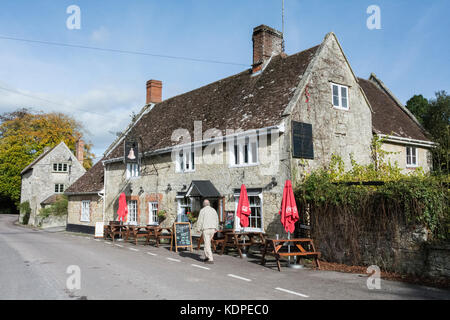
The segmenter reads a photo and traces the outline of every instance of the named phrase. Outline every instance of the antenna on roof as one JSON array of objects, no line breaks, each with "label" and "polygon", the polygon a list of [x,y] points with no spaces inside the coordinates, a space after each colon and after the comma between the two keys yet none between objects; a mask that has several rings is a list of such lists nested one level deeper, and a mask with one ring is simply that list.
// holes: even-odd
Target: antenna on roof
[{"label": "antenna on roof", "polygon": [[284,34],[284,0],[282,0],[282,32],[283,36],[282,43],[282,50],[284,53],[285,49]]}]

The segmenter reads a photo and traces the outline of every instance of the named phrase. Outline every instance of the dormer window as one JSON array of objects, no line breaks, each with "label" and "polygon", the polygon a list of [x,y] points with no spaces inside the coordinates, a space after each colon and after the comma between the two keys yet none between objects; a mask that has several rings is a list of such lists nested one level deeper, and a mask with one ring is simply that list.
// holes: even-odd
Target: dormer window
[{"label": "dormer window", "polygon": [[348,87],[346,86],[336,84],[332,83],[331,85],[332,93],[332,101],[333,107],[338,108],[336,109],[348,110],[349,108],[348,95]]}]

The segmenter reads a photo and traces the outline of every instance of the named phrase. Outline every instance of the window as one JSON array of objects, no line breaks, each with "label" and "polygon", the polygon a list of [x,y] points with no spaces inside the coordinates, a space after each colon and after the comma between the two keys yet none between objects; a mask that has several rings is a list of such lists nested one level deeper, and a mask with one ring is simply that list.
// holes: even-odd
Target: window
[{"label": "window", "polygon": [[127,163],[127,171],[126,173],[127,179],[134,177],[139,177],[139,165],[136,163]]},{"label": "window", "polygon": [[178,202],[178,207],[177,222],[183,222],[183,218],[186,213],[192,211],[191,206],[191,199],[187,197],[182,196],[182,197],[177,198]]},{"label": "window", "polygon": [[158,225],[159,223],[157,214],[158,210],[158,202],[149,202],[148,206],[149,210],[149,215],[148,224],[151,225]]},{"label": "window", "polygon": [[137,200],[129,200],[128,202],[127,200],[128,212],[127,219],[127,223],[132,224],[137,224]]},{"label": "window", "polygon": [[64,185],[62,184],[55,184],[55,193],[63,193],[64,191]]},{"label": "window", "polygon": [[237,166],[254,165],[258,163],[258,145],[256,136],[248,137],[238,137],[234,138],[234,139],[230,154],[231,156],[230,163],[231,161],[231,166]]},{"label": "window", "polygon": [[82,201],[81,216],[80,221],[83,222],[89,222],[90,220],[90,201],[88,200],[84,200]]},{"label": "window", "polygon": [[53,171],[56,172],[66,172],[68,171],[68,167],[67,163],[53,163]]},{"label": "window", "polygon": [[418,165],[418,156],[417,149],[414,147],[406,147],[406,163],[407,167],[417,167]]},{"label": "window", "polygon": [[[263,231],[262,216],[262,205],[263,199],[261,191],[253,191],[249,189],[248,192],[248,196],[251,212],[249,219],[249,225],[244,229],[247,231],[254,231],[256,232]],[[237,211],[238,202],[239,204],[240,191],[238,188],[235,192],[235,208]]]},{"label": "window", "polygon": [[347,110],[349,109],[348,96],[348,87],[331,83],[332,89],[332,102],[334,107],[340,109]]},{"label": "window", "polygon": [[179,172],[191,172],[195,171],[195,152],[191,149],[188,149],[184,150],[180,150],[177,157],[176,166],[176,171]]}]

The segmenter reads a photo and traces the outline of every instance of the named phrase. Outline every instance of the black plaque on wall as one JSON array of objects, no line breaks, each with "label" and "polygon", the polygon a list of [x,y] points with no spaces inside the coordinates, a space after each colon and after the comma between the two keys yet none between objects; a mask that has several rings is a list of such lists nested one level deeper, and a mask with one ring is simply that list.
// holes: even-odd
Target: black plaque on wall
[{"label": "black plaque on wall", "polygon": [[138,156],[139,152],[138,147],[138,143],[134,140],[126,140],[124,144],[124,152],[125,162],[128,163],[138,163]]},{"label": "black plaque on wall", "polygon": [[314,159],[313,141],[312,130],[312,125],[307,123],[298,122],[292,121],[292,146],[293,157],[295,158]]}]

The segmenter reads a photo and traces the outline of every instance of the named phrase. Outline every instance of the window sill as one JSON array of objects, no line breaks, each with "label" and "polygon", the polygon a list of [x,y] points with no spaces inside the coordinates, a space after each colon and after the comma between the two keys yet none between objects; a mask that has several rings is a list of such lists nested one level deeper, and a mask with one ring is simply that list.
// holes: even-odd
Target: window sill
[{"label": "window sill", "polygon": [[259,161],[258,163],[250,164],[244,164],[234,165],[230,165],[229,168],[238,168],[253,167],[258,166],[260,165]]},{"label": "window sill", "polygon": [[333,108],[339,110],[345,111],[349,111],[349,108],[345,108],[338,106],[336,106],[332,105]]}]

